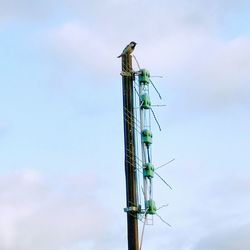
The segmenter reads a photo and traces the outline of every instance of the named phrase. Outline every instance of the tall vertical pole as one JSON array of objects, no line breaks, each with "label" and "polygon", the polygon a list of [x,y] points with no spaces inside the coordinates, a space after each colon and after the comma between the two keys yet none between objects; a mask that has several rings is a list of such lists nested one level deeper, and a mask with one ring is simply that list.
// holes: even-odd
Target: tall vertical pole
[{"label": "tall vertical pole", "polygon": [[127,230],[128,246],[128,250],[139,250],[138,230],[137,209],[137,188],[136,161],[135,142],[134,119],[134,100],[133,75],[128,73],[132,73],[132,58],[130,54],[122,55],[122,72],[125,72],[122,77],[123,99],[123,107],[124,129],[125,158],[125,169],[126,187],[127,209]]}]

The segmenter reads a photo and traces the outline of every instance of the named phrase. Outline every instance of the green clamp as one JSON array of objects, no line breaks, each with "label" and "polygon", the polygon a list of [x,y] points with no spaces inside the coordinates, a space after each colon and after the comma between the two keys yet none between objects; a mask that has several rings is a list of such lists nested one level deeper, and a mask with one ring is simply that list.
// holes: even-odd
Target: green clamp
[{"label": "green clamp", "polygon": [[151,103],[149,95],[146,93],[145,93],[141,95],[140,98],[141,108],[144,109],[150,109],[151,107]]},{"label": "green clamp", "polygon": [[150,199],[146,201],[145,204],[146,213],[152,215],[156,214],[157,208],[156,210],[155,201],[151,199]]},{"label": "green clamp", "polygon": [[143,68],[140,72],[139,76],[139,80],[140,84],[148,85],[150,82],[150,74],[148,70],[144,69]]},{"label": "green clamp", "polygon": [[151,144],[152,144],[152,136],[153,138],[152,132],[148,129],[144,129],[144,131],[143,129],[141,133],[142,135],[142,139],[143,143],[147,144],[145,145],[147,146]]},{"label": "green clamp", "polygon": [[151,163],[146,163],[144,164],[143,173],[144,177],[151,178],[155,177],[154,176],[154,165]]}]

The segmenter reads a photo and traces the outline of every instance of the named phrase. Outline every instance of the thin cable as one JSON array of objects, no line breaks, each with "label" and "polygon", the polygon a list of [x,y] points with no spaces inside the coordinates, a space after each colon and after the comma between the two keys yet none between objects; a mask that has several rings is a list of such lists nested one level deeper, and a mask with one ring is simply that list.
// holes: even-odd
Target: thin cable
[{"label": "thin cable", "polygon": [[156,170],[165,166],[169,164],[175,160],[175,158],[172,159],[166,163],[160,166],[155,169]]},{"label": "thin cable", "polygon": [[134,86],[134,89],[138,97],[140,97],[138,92],[136,88]]},{"label": "thin cable", "polygon": [[138,118],[135,118],[132,112],[126,108],[125,109],[125,110],[127,114],[127,115],[132,121],[132,118],[134,118],[137,124],[135,125],[139,126],[137,125],[141,123],[140,122]]},{"label": "thin cable", "polygon": [[153,82],[150,78],[149,80],[150,82],[157,93],[160,99],[162,99],[162,98],[159,91],[158,91]]},{"label": "thin cable", "polygon": [[160,176],[157,172],[153,172],[168,186],[172,191],[172,187]]},{"label": "thin cable", "polygon": [[140,247],[139,250],[142,250],[142,246],[144,235],[145,227],[147,220],[147,212],[148,208],[145,212],[145,219],[143,225],[141,237],[140,243]]},{"label": "thin cable", "polygon": [[161,131],[161,127],[158,121],[154,112],[152,108],[150,109],[157,124],[160,131]]},{"label": "thin cable", "polygon": [[125,121],[129,123],[128,124],[132,126],[132,129],[136,130],[140,135],[141,131],[139,131],[139,129],[138,124],[136,128],[136,126],[133,126],[137,124],[133,123],[133,119],[129,116],[125,115]]},{"label": "thin cable", "polygon": [[129,123],[128,124],[132,126],[133,129],[136,129],[140,134],[141,132],[139,129],[139,128],[138,124],[135,123],[132,117],[125,113],[125,121]]},{"label": "thin cable", "polygon": [[170,227],[173,227],[168,223],[157,213],[156,214],[160,219],[160,220]]},{"label": "thin cable", "polygon": [[162,105],[151,105],[151,107],[163,107],[168,105],[164,104]]},{"label": "thin cable", "polygon": [[[151,132],[151,114],[150,110],[146,111],[148,112],[149,120],[149,126]],[[150,90],[149,86],[147,87],[148,91],[148,96],[150,96]]]},{"label": "thin cable", "polygon": [[134,122],[137,127],[139,127],[139,120],[135,117],[133,113],[126,108],[123,110],[125,110],[125,114],[127,117],[128,118],[132,121],[130,122]]},{"label": "thin cable", "polygon": [[[134,157],[139,161],[141,162],[136,164],[141,168],[143,168],[143,166],[139,164],[142,164],[142,160],[137,156]],[[130,152],[128,153],[133,154],[132,150],[131,152],[128,148],[126,148],[127,152]]]},{"label": "thin cable", "polygon": [[139,63],[135,55],[133,55],[133,57],[135,60],[137,64],[138,69],[141,70]]},{"label": "thin cable", "polygon": [[149,146],[145,147],[147,148],[148,162],[151,163],[151,159],[149,150]]},{"label": "thin cable", "polygon": [[157,211],[163,208],[168,207],[168,204],[164,205],[163,205],[157,209]]},{"label": "thin cable", "polygon": [[152,178],[149,178],[149,199],[153,199],[153,185]]},{"label": "thin cable", "polygon": [[153,78],[163,78],[163,76],[157,75],[154,75],[149,77]]}]

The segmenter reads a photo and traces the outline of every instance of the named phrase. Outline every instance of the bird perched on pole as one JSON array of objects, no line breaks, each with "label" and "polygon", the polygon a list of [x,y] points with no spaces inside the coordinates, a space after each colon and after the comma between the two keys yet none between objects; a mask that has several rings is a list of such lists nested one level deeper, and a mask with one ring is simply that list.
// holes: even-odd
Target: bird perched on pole
[{"label": "bird perched on pole", "polygon": [[127,45],[123,51],[117,58],[119,58],[127,54],[131,54],[134,50],[137,43],[133,41],[131,42],[129,42],[131,43]]}]

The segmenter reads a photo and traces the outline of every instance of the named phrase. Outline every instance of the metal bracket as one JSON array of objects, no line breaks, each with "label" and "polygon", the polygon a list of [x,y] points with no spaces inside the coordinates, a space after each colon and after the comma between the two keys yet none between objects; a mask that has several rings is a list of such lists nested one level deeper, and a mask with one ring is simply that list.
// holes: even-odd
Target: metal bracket
[{"label": "metal bracket", "polygon": [[132,206],[125,208],[124,207],[124,212],[131,213],[141,213],[141,208],[140,204],[137,208],[137,206]]},{"label": "metal bracket", "polygon": [[122,76],[128,76],[126,77],[130,76],[133,76],[134,74],[134,72],[132,71],[123,71],[119,74]]}]

